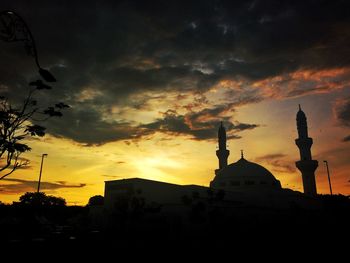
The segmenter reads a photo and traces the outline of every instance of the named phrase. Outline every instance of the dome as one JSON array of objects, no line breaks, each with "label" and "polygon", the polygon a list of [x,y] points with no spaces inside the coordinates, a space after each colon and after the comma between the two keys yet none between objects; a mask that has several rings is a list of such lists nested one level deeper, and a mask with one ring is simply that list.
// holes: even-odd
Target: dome
[{"label": "dome", "polygon": [[272,175],[272,173],[262,166],[258,164],[248,161],[242,157],[241,159],[236,162],[229,165],[221,169],[216,171],[216,175],[214,179],[211,183],[211,187],[219,188],[223,188],[223,189],[240,186],[258,186],[262,187],[269,186],[281,188],[280,182]]},{"label": "dome", "polygon": [[267,169],[260,165],[252,162],[250,162],[243,158],[242,158],[236,162],[229,165],[221,170],[219,174],[220,177],[227,176],[252,176],[267,177],[270,179],[274,179],[274,177],[271,172],[267,170]]}]

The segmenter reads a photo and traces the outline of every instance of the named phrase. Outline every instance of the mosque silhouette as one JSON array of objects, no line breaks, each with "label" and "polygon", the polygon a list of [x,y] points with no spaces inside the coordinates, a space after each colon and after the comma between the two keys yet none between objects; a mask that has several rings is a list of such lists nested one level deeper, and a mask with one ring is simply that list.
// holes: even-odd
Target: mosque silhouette
[{"label": "mosque silhouette", "polygon": [[105,182],[105,199],[104,206],[107,211],[112,211],[120,205],[121,200],[126,201],[136,197],[146,203],[155,206],[161,206],[163,212],[172,214],[181,213],[185,206],[185,200],[194,196],[198,198],[207,199],[209,195],[222,196],[222,199],[228,202],[232,207],[246,205],[260,206],[287,209],[296,204],[302,207],[309,207],[314,205],[314,198],[317,194],[315,178],[315,171],[318,165],[317,161],[312,159],[311,148],[313,141],[308,135],[307,119],[299,104],[299,109],[296,117],[298,137],[295,141],[300,153],[300,160],[296,162],[296,167],[301,171],[304,193],[297,192],[287,188],[282,188],[280,181],[276,179],[270,171],[257,163],[251,162],[245,159],[243,151],[241,149],[241,159],[229,165],[227,161],[230,151],[226,149],[226,130],[221,121],[218,131],[218,149],[216,153],[219,163],[219,167],[215,171],[215,175],[209,187],[194,185],[180,185],[157,181],[138,178],[134,178],[108,181]]}]

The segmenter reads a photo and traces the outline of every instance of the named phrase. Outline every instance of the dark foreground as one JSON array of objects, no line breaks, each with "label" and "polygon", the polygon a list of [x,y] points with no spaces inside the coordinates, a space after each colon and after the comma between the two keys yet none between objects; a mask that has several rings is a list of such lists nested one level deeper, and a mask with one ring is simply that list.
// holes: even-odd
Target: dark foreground
[{"label": "dark foreground", "polygon": [[334,259],[343,255],[348,258],[350,231],[350,204],[347,199],[340,200],[330,199],[325,201],[322,210],[305,210],[295,209],[280,211],[253,207],[238,209],[235,213],[228,215],[217,211],[216,215],[201,214],[184,221],[159,215],[130,215],[126,216],[114,215],[107,220],[100,220],[92,219],[89,213],[89,207],[72,207],[50,208],[39,210],[32,207],[20,207],[2,206],[0,212],[0,239],[2,251],[6,252],[15,251],[38,251],[58,256],[73,255],[84,257],[95,255],[105,256],[109,255],[135,257],[149,256],[156,257],[162,254],[166,254],[172,258],[182,255],[194,255],[198,257],[222,257],[227,256],[234,257],[243,255],[247,258],[251,258],[281,253],[290,258],[304,254],[311,257],[330,257]]}]

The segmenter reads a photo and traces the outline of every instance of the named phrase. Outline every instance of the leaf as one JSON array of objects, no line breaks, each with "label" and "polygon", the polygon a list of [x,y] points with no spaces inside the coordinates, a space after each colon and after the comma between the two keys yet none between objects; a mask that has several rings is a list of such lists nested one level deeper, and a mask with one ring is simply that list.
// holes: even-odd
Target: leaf
[{"label": "leaf", "polygon": [[44,114],[46,114],[52,117],[60,117],[64,115],[60,112],[55,110],[54,107],[48,107],[48,109],[44,110]]},{"label": "leaf", "polygon": [[70,108],[70,106],[64,103],[60,102],[56,104],[55,103],[55,107],[61,109],[66,108]]},{"label": "leaf", "polygon": [[41,137],[45,135],[45,132],[46,128],[38,125],[28,125],[25,131],[25,132],[29,132],[31,136],[39,136]]},{"label": "leaf", "polygon": [[13,148],[15,151],[22,152],[30,151],[31,149],[28,145],[20,143],[15,143],[13,146]]},{"label": "leaf", "polygon": [[43,77],[45,81],[50,82],[56,82],[56,80],[54,76],[47,70],[42,68],[39,69],[39,74]]},{"label": "leaf", "polygon": [[40,90],[47,89],[52,89],[52,87],[43,83],[42,80],[39,79],[39,80],[34,81],[29,83],[30,86],[36,86],[36,89]]}]

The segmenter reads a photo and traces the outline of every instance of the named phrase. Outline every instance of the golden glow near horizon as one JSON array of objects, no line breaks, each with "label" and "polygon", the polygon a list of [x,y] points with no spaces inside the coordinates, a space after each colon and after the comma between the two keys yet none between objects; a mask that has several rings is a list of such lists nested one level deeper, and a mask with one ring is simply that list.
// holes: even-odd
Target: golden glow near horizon
[{"label": "golden glow near horizon", "polygon": [[[136,123],[147,123],[161,117],[167,110],[172,109],[179,114],[198,111],[216,103],[227,103],[227,109],[221,112],[219,117],[232,116],[231,121],[242,120],[247,123],[260,124],[259,128],[240,132],[241,139],[228,140],[230,153],[229,164],[240,159],[240,150],[244,149],[245,159],[261,164],[272,172],[285,188],[302,191],[301,174],[295,167],[295,163],[299,158],[299,153],[294,141],[297,136],[295,118],[298,104],[301,103],[308,119],[309,135],[315,140],[312,149],[313,158],[319,161],[319,166],[316,172],[316,180],[319,193],[329,193],[328,182],[323,160],[329,160],[334,193],[350,194],[349,180],[347,172],[350,168],[346,153],[350,146],[338,139],[347,135],[346,130],[337,124],[331,107],[349,93],[342,82],[342,87],[331,90],[320,89],[312,94],[300,96],[292,95],[283,99],[272,89],[287,76],[282,77],[259,82],[250,86],[242,80],[238,81],[228,80],[222,81],[205,93],[207,101],[201,99],[201,94],[173,93],[141,94],[137,96],[149,96],[148,106],[140,110],[112,108],[110,118],[127,119]],[[34,150],[23,156],[31,160],[30,168],[17,171],[6,180],[1,181],[0,190],[0,201],[9,203],[18,200],[19,196],[28,191],[35,191],[38,178],[41,153],[47,153],[49,157],[44,160],[44,167],[42,177],[42,191],[48,194],[65,198],[69,204],[85,205],[92,195],[104,195],[104,181],[136,177],[181,184],[195,184],[208,186],[218,165],[218,161],[215,152],[217,144],[216,140],[199,141],[184,135],[158,132],[143,139],[112,142],[99,146],[83,146],[69,140],[47,136],[40,140],[31,140],[29,143]],[[292,79],[291,85],[298,85],[299,81],[310,79],[314,81],[324,78],[329,82],[336,75],[348,73],[348,71],[338,69],[329,72],[323,71],[317,73],[308,71],[299,71],[287,77]],[[239,97],[241,91],[249,88],[264,95],[266,100],[243,105],[240,104]],[[81,100],[88,100],[101,94],[88,86],[82,93]],[[227,93],[238,94],[234,112],[230,107],[231,98]]]}]

